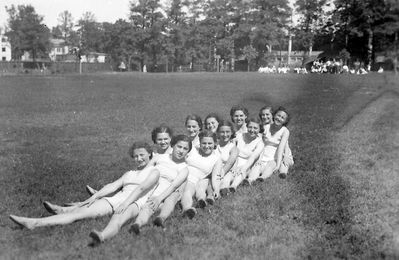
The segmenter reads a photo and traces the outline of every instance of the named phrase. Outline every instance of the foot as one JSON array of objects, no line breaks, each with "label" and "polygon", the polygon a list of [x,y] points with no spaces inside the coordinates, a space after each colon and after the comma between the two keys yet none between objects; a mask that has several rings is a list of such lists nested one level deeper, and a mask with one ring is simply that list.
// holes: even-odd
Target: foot
[{"label": "foot", "polygon": [[88,185],[87,184],[85,188],[87,192],[90,196],[96,193],[98,191],[94,189]]},{"label": "foot", "polygon": [[129,232],[131,233],[133,232],[137,235],[141,234],[140,233],[140,228],[139,224],[135,223],[130,227]]},{"label": "foot", "polygon": [[245,179],[242,181],[242,185],[245,186],[251,186],[251,182],[247,179]]},{"label": "foot", "polygon": [[201,199],[199,201],[198,199],[197,206],[199,208],[205,208],[206,206],[207,205],[205,200]]},{"label": "foot", "polygon": [[279,173],[279,175],[278,175],[281,179],[285,179],[287,176],[287,174],[285,173]]},{"label": "foot", "polygon": [[190,219],[194,218],[194,216],[195,216],[197,212],[195,208],[190,208],[183,213]]},{"label": "foot", "polygon": [[226,188],[224,188],[220,190],[220,195],[223,197],[227,196],[228,192],[228,189]]},{"label": "foot", "polygon": [[95,246],[104,242],[104,238],[101,232],[100,232],[96,230],[92,230],[89,235],[92,239],[92,241],[91,245]]},{"label": "foot", "polygon": [[158,226],[164,228],[164,219],[161,217],[159,216],[155,218],[153,222],[155,226]]},{"label": "foot", "polygon": [[215,200],[213,198],[209,197],[206,199],[206,202],[210,205],[214,205]]},{"label": "foot", "polygon": [[264,182],[264,179],[260,177],[259,177],[255,180],[258,182]]},{"label": "foot", "polygon": [[54,215],[58,214],[60,210],[61,209],[58,209],[59,206],[54,205],[47,201],[45,201],[44,200],[43,205],[48,212]]},{"label": "foot", "polygon": [[229,190],[231,193],[235,193],[236,191],[236,187],[230,187]]},{"label": "foot", "polygon": [[28,219],[29,218],[14,216],[16,215],[9,215],[10,219],[19,226],[31,230],[35,228],[33,221]]}]

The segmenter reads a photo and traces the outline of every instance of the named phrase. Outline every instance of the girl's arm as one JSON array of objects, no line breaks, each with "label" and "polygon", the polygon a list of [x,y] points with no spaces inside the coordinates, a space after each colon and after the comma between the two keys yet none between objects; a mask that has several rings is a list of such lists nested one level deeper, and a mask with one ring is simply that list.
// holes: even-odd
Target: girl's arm
[{"label": "girl's arm", "polygon": [[187,178],[188,174],[188,168],[186,167],[179,171],[179,172],[177,176],[168,188],[158,196],[157,197],[153,197],[149,199],[150,206],[154,209],[158,208],[160,203],[162,202],[179,187],[182,185]]},{"label": "girl's arm", "polygon": [[264,148],[264,142],[262,141],[260,141],[256,146],[255,150],[253,152],[247,161],[241,168],[241,174],[243,174],[247,172],[258,158],[263,150]]},{"label": "girl's arm", "polygon": [[285,130],[282,136],[282,138],[277,149],[277,157],[276,166],[273,172],[279,169],[281,165],[283,154],[284,151],[286,147],[288,141],[289,135],[289,130],[287,129]]},{"label": "girl's arm", "polygon": [[115,210],[115,214],[120,214],[124,212],[128,207],[129,205],[133,203],[137,200],[143,195],[150,190],[158,183],[159,177],[159,171],[155,169],[152,169],[146,179],[135,189],[132,192],[126,200],[116,209]]},{"label": "girl's arm", "polygon": [[213,168],[211,177],[212,185],[213,188],[216,195],[217,194],[219,197],[219,188],[220,188],[218,184],[217,178],[219,178],[221,173],[222,173],[222,166],[223,164],[221,159],[219,159],[215,164]]},{"label": "girl's arm", "polygon": [[223,165],[221,174],[222,174],[223,177],[232,167],[236,161],[239,153],[237,146],[234,146],[230,151],[229,157],[225,164]]}]

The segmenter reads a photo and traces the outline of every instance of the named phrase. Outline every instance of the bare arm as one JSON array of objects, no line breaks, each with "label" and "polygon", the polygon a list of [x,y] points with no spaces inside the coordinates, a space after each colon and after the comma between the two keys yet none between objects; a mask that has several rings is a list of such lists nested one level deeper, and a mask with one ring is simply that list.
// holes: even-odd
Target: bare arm
[{"label": "bare arm", "polygon": [[123,179],[126,174],[128,174],[128,172],[121,177],[117,180],[111,183],[107,184],[102,188],[91,196],[91,197],[80,203],[81,206],[85,205],[89,204],[88,205],[92,204],[95,200],[97,200],[114,192],[120,189],[123,185]]},{"label": "bare arm", "polygon": [[283,133],[282,138],[277,149],[277,158],[275,170],[279,169],[281,165],[283,154],[284,151],[286,147],[288,141],[289,135],[289,131],[288,129]]},{"label": "bare arm", "polygon": [[254,151],[248,159],[247,161],[241,169],[241,173],[246,173],[251,167],[258,158],[262,152],[264,148],[264,142],[262,141],[260,141],[256,146]]},{"label": "bare arm", "polygon": [[217,178],[221,176],[220,175],[222,172],[222,164],[223,164],[221,159],[219,159],[215,164],[212,171],[212,187],[213,187],[216,194],[219,194],[219,185],[217,185]]},{"label": "bare arm", "polygon": [[223,172],[221,173],[223,177],[229,170],[230,170],[235,163],[239,154],[239,150],[238,150],[237,146],[234,146],[230,151],[229,157],[225,164],[223,165],[222,170]]},{"label": "bare arm", "polygon": [[158,183],[159,177],[159,171],[156,169],[151,169],[149,174],[145,180],[135,189],[132,192],[126,200],[115,210],[115,214],[119,214],[124,212],[129,205],[133,203],[137,200],[143,195],[150,190]]}]

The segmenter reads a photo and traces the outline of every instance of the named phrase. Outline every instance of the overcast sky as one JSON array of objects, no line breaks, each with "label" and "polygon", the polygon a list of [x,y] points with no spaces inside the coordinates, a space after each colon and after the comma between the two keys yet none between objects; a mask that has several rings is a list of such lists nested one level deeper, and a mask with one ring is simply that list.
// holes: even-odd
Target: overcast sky
[{"label": "overcast sky", "polygon": [[43,16],[45,24],[50,28],[57,25],[58,23],[57,19],[59,14],[65,10],[71,12],[75,22],[82,17],[82,13],[89,11],[95,14],[97,22],[110,22],[112,23],[121,18],[123,19],[127,19],[129,11],[129,4],[130,0],[0,0],[0,27],[4,28],[7,23],[8,15],[5,9],[5,6],[18,5],[25,5],[29,4],[33,6],[37,14]]}]

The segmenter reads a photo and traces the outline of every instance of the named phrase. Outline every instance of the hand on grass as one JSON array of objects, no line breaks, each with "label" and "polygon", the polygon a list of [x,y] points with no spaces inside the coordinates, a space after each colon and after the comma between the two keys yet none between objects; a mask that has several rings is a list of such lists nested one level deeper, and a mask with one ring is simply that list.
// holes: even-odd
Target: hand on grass
[{"label": "hand on grass", "polygon": [[114,214],[121,214],[125,212],[128,206],[129,205],[125,205],[125,203],[123,203],[117,207],[114,212]]},{"label": "hand on grass", "polygon": [[152,210],[153,208],[154,212],[159,206],[161,202],[158,197],[152,197],[148,199],[148,202]]}]

